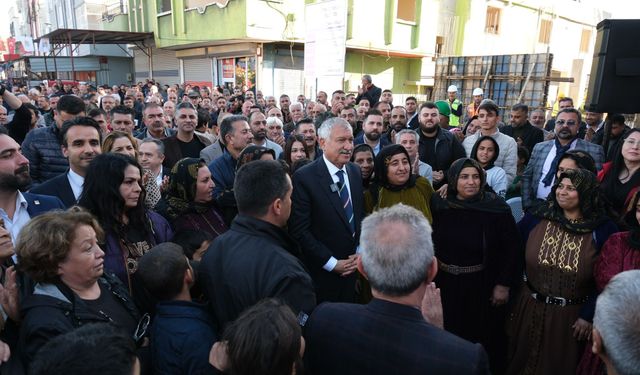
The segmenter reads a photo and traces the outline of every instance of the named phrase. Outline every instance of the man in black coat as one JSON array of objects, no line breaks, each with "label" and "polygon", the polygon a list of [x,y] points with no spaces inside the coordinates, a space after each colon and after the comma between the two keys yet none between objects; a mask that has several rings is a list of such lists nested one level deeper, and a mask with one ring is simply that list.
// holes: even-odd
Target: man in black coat
[{"label": "man in black coat", "polygon": [[520,103],[511,107],[510,124],[501,128],[500,127],[500,132],[515,139],[519,147],[520,146],[524,146],[531,153],[536,144],[544,141],[544,134],[542,130],[532,125],[528,120],[528,106]]},{"label": "man in black coat", "polygon": [[323,156],[297,171],[293,178],[293,205],[291,217],[289,221],[289,230],[301,246],[308,268],[315,283],[318,301],[353,302],[355,297],[356,251],[360,236],[360,222],[364,215],[363,190],[360,169],[354,164],[349,162],[353,149],[353,135],[351,127],[346,120],[339,118],[330,118],[325,121],[318,131],[320,146],[323,151]]},{"label": "man in black coat", "polygon": [[296,258],[299,252],[295,242],[284,229],[291,211],[291,201],[292,187],[290,179],[280,163],[276,161],[255,161],[245,165],[237,172],[233,188],[237,203],[238,215],[232,222],[230,230],[215,239],[201,261],[199,273],[205,294],[208,298],[218,328],[222,331],[226,324],[236,319],[242,311],[267,297],[279,298],[289,305],[303,323],[315,307],[316,303],[312,281],[301,261]]},{"label": "man in black coat", "polygon": [[443,317],[438,293],[432,281],[437,272],[437,261],[434,256],[430,225],[421,212],[402,204],[380,210],[367,217],[362,225],[361,252],[357,262],[359,271],[369,280],[374,298],[369,304],[325,303],[317,307],[307,323],[305,333],[306,346],[305,357],[306,367],[311,374],[355,375],[360,374],[489,374],[487,355],[480,344],[473,344],[443,330]]},{"label": "man in black coat", "polygon": [[360,104],[359,103],[361,99],[368,99],[371,108],[378,102],[382,93],[382,89],[376,86],[372,83],[372,79],[370,75],[366,74],[362,78],[362,86],[358,86],[358,95],[356,98],[356,104]]}]

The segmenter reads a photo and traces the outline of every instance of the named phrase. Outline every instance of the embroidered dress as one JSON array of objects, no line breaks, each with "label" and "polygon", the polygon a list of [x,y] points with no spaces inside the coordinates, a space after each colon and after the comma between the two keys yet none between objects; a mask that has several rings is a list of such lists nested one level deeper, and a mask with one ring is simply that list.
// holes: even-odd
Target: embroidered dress
[{"label": "embroidered dress", "polygon": [[577,234],[567,231],[561,224],[544,219],[530,232],[526,247],[525,260],[528,283],[523,282],[508,325],[510,359],[507,374],[574,374],[584,345],[573,337],[573,325],[578,318],[583,302],[564,306],[542,302],[532,297],[532,288],[541,295],[565,298],[574,301],[584,301],[594,288],[594,279],[592,271],[597,257],[597,253],[592,232]]}]

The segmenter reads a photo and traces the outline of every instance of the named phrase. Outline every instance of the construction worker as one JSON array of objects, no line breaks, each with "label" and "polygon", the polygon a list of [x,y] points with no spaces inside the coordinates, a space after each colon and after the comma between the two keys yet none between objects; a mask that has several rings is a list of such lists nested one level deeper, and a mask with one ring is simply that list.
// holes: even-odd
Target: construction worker
[{"label": "construction worker", "polygon": [[454,85],[449,86],[447,91],[448,93],[448,103],[450,108],[449,123],[449,127],[458,127],[460,123],[460,118],[463,112],[463,105],[461,101],[457,99],[457,87]]},{"label": "construction worker", "polygon": [[478,115],[478,109],[483,99],[483,90],[480,88],[475,88],[472,93],[473,97],[473,102],[468,105],[467,108],[466,112],[467,119],[469,119],[473,117]]}]

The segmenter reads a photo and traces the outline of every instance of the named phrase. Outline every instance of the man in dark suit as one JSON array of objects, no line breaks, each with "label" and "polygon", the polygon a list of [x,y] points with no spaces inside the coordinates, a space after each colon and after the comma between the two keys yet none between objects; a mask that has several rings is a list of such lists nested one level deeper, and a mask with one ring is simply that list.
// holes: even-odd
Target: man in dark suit
[{"label": "man in dark suit", "polygon": [[95,157],[101,153],[101,143],[100,126],[96,121],[89,117],[80,117],[64,123],[61,130],[62,148],[63,155],[69,160],[69,170],[65,173],[57,176],[29,190],[33,193],[55,196],[59,198],[67,208],[76,204],[82,192],[84,180],[86,173],[90,163]]},{"label": "man in dark suit", "polygon": [[307,266],[316,285],[316,294],[318,301],[336,301],[353,302],[355,295],[356,249],[358,245],[360,226],[364,213],[362,182],[359,168],[354,164],[349,162],[353,148],[353,135],[351,127],[346,120],[339,118],[330,118],[324,122],[318,131],[319,140],[323,155],[295,173],[293,177],[292,213],[289,222],[289,228],[292,235],[301,245]]},{"label": "man in dark suit", "polygon": [[365,219],[362,224],[360,256],[357,261],[358,269],[370,282],[374,299],[367,305],[336,303],[326,303],[317,307],[307,323],[305,333],[306,346],[305,357],[306,367],[313,374],[349,375],[354,374],[414,374],[421,373],[444,374],[489,374],[487,355],[480,344],[473,344],[443,330],[442,308],[437,290],[432,282],[437,272],[437,261],[434,256],[430,225],[423,215],[413,208],[402,204],[377,211]]},{"label": "man in dark suit", "polygon": [[[20,146],[7,133],[6,129],[0,129],[0,218],[3,222],[0,228],[0,258],[13,254],[13,246],[21,229],[32,217],[53,209],[65,209],[62,203],[57,197],[20,192],[32,183],[29,171],[29,160],[20,152]],[[5,238],[12,240],[6,242]]]}]

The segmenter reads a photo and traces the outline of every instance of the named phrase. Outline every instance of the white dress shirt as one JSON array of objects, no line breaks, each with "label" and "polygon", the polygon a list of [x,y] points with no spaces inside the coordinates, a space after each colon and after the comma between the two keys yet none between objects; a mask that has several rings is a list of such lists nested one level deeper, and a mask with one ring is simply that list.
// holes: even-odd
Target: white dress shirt
[{"label": "white dress shirt", "polygon": [[83,190],[84,178],[70,169],[67,175],[68,180],[75,198],[77,202]]},{"label": "white dress shirt", "polygon": [[[347,191],[350,196],[350,186],[349,179],[347,171],[345,167],[339,168],[329,161],[324,154],[322,156],[324,161],[333,180],[334,184],[336,184],[340,181],[338,175],[337,177],[337,172],[341,170],[344,172],[344,180]],[[338,261],[335,257],[332,256],[323,267],[327,271],[331,272],[335,267]],[[339,193],[336,189],[336,194],[340,195]]]}]

